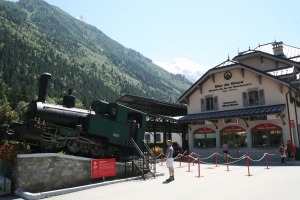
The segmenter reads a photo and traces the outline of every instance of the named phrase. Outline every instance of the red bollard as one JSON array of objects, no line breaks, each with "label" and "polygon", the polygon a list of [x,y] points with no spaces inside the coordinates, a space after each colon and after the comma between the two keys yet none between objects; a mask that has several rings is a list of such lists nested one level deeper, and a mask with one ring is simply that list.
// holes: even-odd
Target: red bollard
[{"label": "red bollard", "polygon": [[214,149],[215,162],[216,166],[214,167],[217,167],[218,161],[218,157],[216,156],[218,156],[215,150]]},{"label": "red bollard", "polygon": [[248,155],[247,153],[247,158],[246,156],[247,160],[248,172],[248,176],[250,176],[250,160]]},{"label": "red bollard", "polygon": [[179,157],[180,155],[179,159],[180,163],[179,161],[179,166],[181,169],[182,156],[181,152],[180,154]]},{"label": "red bollard", "polygon": [[268,166],[268,153],[266,153],[266,163],[267,171],[269,169]]},{"label": "red bollard", "polygon": [[200,178],[200,157],[198,157],[198,178]]},{"label": "red bollard", "polygon": [[189,154],[187,154],[188,164],[188,172],[190,172],[190,159]]},{"label": "red bollard", "polygon": [[227,173],[229,171],[228,158],[228,154],[226,154],[226,158],[227,168]]}]

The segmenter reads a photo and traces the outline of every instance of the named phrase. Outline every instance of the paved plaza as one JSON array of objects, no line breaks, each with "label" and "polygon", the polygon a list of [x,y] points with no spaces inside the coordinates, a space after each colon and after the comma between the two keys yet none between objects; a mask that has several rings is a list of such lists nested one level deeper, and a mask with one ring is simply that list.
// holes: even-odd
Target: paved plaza
[{"label": "paved plaza", "polygon": [[187,163],[181,163],[181,168],[179,162],[174,162],[175,172],[175,181],[168,183],[164,183],[168,176],[168,170],[164,164],[157,163],[157,171],[160,175],[155,178],[150,178],[146,180],[134,180],[121,182],[70,193],[57,196],[50,196],[46,199],[53,200],[91,200],[100,199],[121,200],[128,199],[132,200],[175,199],[211,199],[234,200],[252,200],[256,199],[271,200],[294,200],[299,199],[300,163],[300,161],[296,161],[293,165],[280,165],[280,163],[272,163],[268,168],[264,165],[247,167],[245,163],[238,165],[231,166],[210,164],[200,164],[200,178],[198,164],[190,164],[189,168]]}]

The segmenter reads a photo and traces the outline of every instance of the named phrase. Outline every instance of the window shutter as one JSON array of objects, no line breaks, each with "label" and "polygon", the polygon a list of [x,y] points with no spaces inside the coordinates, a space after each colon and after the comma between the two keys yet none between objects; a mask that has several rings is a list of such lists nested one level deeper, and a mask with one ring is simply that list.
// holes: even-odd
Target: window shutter
[{"label": "window shutter", "polygon": [[218,109],[218,96],[215,96],[214,99],[214,110],[217,111]]},{"label": "window shutter", "polygon": [[205,99],[203,98],[201,98],[201,112],[205,112]]},{"label": "window shutter", "polygon": [[259,90],[259,104],[261,105],[265,105],[265,98],[264,93],[264,89],[260,89],[262,90]]},{"label": "window shutter", "polygon": [[243,107],[248,107],[249,104],[248,99],[248,93],[247,92],[243,92],[242,94],[243,100]]}]

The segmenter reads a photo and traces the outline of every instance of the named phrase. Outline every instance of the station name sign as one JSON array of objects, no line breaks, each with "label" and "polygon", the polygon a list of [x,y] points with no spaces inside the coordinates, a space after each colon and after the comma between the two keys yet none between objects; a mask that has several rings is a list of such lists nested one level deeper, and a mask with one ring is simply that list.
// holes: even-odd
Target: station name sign
[{"label": "station name sign", "polygon": [[246,83],[243,81],[231,81],[233,82],[222,84],[215,84],[213,89],[210,89],[209,92],[219,91],[223,92],[234,91],[238,89],[236,88],[242,87],[249,86],[252,84],[250,83]]}]

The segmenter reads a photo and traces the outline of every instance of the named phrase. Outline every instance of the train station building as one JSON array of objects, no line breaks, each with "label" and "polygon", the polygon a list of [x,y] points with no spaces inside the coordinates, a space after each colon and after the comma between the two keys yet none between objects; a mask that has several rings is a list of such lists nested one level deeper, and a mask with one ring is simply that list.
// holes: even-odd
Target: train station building
[{"label": "train station building", "polygon": [[188,114],[179,119],[182,122],[188,124],[188,144],[190,152],[211,152],[215,150],[221,151],[222,144],[226,141],[232,151],[259,152],[278,152],[279,143],[282,141],[292,140],[295,146],[299,148],[300,142],[299,128],[300,118],[300,81],[299,77],[300,69],[300,48],[287,45],[282,42],[271,42],[240,53],[232,59],[229,59],[222,63],[210,69],[197,81],[179,98],[179,103],[187,105],[187,110]]}]

